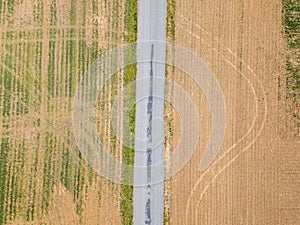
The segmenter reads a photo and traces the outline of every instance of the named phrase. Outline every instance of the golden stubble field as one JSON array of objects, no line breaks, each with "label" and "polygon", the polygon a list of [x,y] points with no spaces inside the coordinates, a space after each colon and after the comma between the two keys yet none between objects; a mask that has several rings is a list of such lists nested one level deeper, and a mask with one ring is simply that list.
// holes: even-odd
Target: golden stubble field
[{"label": "golden stubble field", "polygon": [[170,182],[171,195],[170,202],[170,224],[281,224],[300,224],[299,172],[300,154],[299,131],[295,130],[298,125],[287,120],[288,116],[287,104],[289,100],[286,96],[284,82],[286,72],[285,61],[287,47],[283,36],[282,17],[282,1],[259,1],[255,0],[243,1],[210,1],[178,0],[176,4],[175,31],[175,42],[194,52],[207,63],[219,81],[225,96],[227,111],[226,132],[224,141],[216,159],[206,171],[200,172],[198,168],[210,134],[209,119],[209,111],[205,97],[199,88],[180,71],[176,71],[172,74],[173,78],[183,85],[190,94],[193,100],[200,108],[201,127],[199,145],[197,150],[192,158],[182,171],[175,175]]}]

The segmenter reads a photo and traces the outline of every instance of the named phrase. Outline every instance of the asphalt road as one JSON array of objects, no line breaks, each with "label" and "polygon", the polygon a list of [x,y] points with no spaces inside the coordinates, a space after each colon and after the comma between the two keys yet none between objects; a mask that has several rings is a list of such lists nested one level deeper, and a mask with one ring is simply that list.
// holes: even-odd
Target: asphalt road
[{"label": "asphalt road", "polygon": [[137,102],[136,106],[135,149],[134,189],[134,225],[150,224],[155,225],[163,225],[163,220],[164,200],[163,196],[164,190],[164,170],[163,166],[164,152],[164,127],[163,123],[164,113],[164,86],[165,64],[155,62],[165,60],[166,52],[166,45],[161,43],[166,41],[166,0],[139,0],[138,15],[138,42],[153,41],[138,46],[137,51],[137,75],[136,98]]}]

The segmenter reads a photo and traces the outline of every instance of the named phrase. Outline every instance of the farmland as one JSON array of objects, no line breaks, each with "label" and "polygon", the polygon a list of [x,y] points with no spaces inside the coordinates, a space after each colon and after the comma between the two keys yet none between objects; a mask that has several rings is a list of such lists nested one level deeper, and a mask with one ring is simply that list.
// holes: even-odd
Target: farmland
[{"label": "farmland", "polygon": [[[1,170],[0,199],[0,224],[119,224],[126,220],[119,209],[124,205],[120,200],[121,186],[110,182],[98,176],[83,159],[76,146],[71,124],[71,113],[73,97],[76,90],[77,84],[92,62],[97,59],[102,52],[124,42],[126,38],[131,38],[135,28],[130,25],[127,29],[132,33],[126,35],[124,23],[129,16],[133,24],[135,19],[124,7],[131,2],[107,1],[26,1],[0,1],[0,24],[1,38],[0,42],[1,106],[1,137],[0,166]],[[116,157],[122,158],[122,147],[111,132],[111,126],[108,118],[100,117],[98,131],[115,152]],[[124,71],[115,75],[114,82],[107,86],[106,98],[99,98],[99,105],[104,105],[101,109],[105,114],[110,113],[111,99],[125,82]],[[126,8],[131,10],[135,7]]]},{"label": "farmland", "polygon": [[[165,182],[165,197],[164,224],[180,225],[217,224],[294,224],[300,223],[299,168],[300,125],[299,102],[300,93],[299,78],[299,2],[294,0],[209,0],[168,0],[167,13],[167,40],[180,45],[198,55],[210,68],[218,80],[225,96],[227,115],[225,138],[218,155],[208,170],[200,172],[198,168],[210,135],[210,114],[209,103],[199,86],[182,71],[167,65],[166,77],[180,85],[189,95],[199,113],[201,135],[194,155],[181,171]],[[103,53],[117,46],[137,41],[137,0],[0,0],[0,225],[49,224],[53,225],[68,224],[132,224],[133,214],[133,187],[114,183],[98,175],[86,162],[77,147],[72,128],[72,104],[78,83],[88,70],[89,66]],[[117,73],[105,85],[97,100],[97,131],[105,147],[120,161],[133,165],[134,151],[123,143],[124,136],[124,116],[118,114],[116,118],[121,137],[116,136],[110,118],[115,97],[121,95],[120,111],[126,106],[126,96],[122,96],[124,88],[136,79],[136,65],[132,64]],[[180,139],[180,117],[172,104],[165,102],[165,155],[169,156],[176,148]],[[135,106],[130,111],[128,124],[133,135],[135,123]],[[175,101],[173,86],[166,86],[166,94]],[[134,98],[136,89],[130,85],[126,93]]]},{"label": "farmland", "polygon": [[226,100],[226,132],[223,144],[217,157],[208,170],[201,172],[197,170],[210,135],[209,112],[208,103],[200,88],[181,71],[174,69],[173,79],[183,86],[189,94],[199,110],[201,125],[199,145],[192,158],[183,169],[172,178],[170,184],[170,224],[299,224],[299,192],[299,152],[299,70],[299,5],[298,1],[187,1],[176,1],[175,26],[175,43],[181,45],[195,53],[205,61],[219,81]]}]

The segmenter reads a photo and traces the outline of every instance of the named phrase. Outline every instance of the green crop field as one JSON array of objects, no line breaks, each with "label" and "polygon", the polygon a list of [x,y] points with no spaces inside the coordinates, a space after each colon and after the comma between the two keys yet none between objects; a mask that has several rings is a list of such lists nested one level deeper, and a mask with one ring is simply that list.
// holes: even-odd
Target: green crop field
[{"label": "green crop field", "polygon": [[[114,184],[97,175],[82,157],[76,145],[71,124],[72,102],[79,80],[101,53],[120,44],[136,41],[137,17],[137,2],[128,0],[123,2],[117,1],[88,1],[84,0],[58,1],[53,0],[47,1],[9,1],[0,1],[0,109],[1,113],[0,152],[0,224],[131,224],[132,216],[132,187]],[[104,115],[109,115],[112,102],[119,85],[125,85],[135,79],[135,65],[116,75],[107,88],[107,92],[98,102]],[[124,160],[133,163],[133,151],[129,149],[123,152],[123,146],[118,146],[108,118],[100,117],[98,130],[103,139],[109,140],[110,151],[117,155],[123,154]],[[134,116],[131,116],[131,123],[134,127]],[[114,212],[106,215],[103,211]]]}]

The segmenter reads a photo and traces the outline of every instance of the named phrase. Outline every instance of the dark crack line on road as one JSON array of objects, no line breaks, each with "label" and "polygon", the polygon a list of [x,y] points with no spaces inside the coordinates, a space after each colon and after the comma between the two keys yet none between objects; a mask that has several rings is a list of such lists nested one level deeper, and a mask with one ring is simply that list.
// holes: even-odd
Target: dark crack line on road
[{"label": "dark crack line on road", "polygon": [[151,47],[151,51],[150,72],[150,87],[148,100],[147,107],[148,122],[147,133],[147,184],[147,192],[148,198],[145,207],[145,213],[146,217],[145,224],[150,225],[151,223],[151,184],[150,186],[151,180],[151,173],[152,153],[152,122],[153,102],[153,61],[154,47],[152,43]]}]

